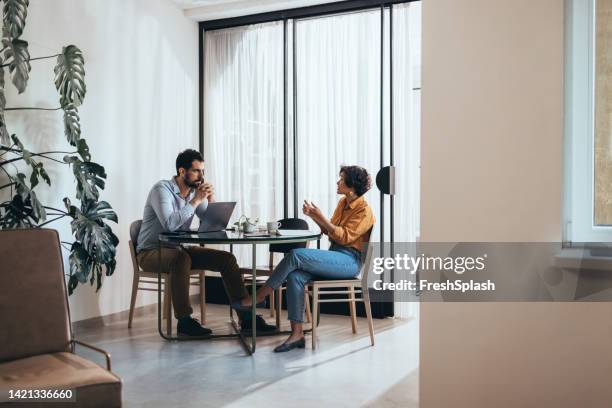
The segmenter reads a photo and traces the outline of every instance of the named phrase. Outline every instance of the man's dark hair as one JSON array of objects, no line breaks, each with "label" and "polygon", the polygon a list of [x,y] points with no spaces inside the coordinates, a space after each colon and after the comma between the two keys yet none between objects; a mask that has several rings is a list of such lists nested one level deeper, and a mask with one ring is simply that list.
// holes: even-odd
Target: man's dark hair
[{"label": "man's dark hair", "polygon": [[339,174],[344,174],[344,181],[347,187],[354,189],[358,197],[364,194],[370,189],[371,185],[371,178],[366,169],[359,166],[354,165],[350,166],[341,166]]},{"label": "man's dark hair", "polygon": [[192,167],[192,162],[195,160],[203,162],[204,160],[200,152],[192,149],[187,149],[178,154],[176,161],[176,166],[177,176],[179,173],[179,169],[182,168],[188,170]]}]

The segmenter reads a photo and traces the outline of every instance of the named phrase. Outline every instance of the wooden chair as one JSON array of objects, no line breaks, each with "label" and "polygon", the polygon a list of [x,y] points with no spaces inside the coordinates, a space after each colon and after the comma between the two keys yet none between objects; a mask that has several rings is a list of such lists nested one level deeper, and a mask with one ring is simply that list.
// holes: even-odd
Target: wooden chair
[{"label": "wooden chair", "polygon": [[[128,328],[132,327],[133,314],[138,290],[151,291],[157,291],[158,279],[159,272],[143,271],[138,264],[136,253],[137,239],[142,224],[142,220],[138,220],[131,223],[130,228],[130,238],[129,245],[133,269],[133,281],[128,324]],[[163,288],[163,318],[167,319],[167,334],[172,333],[172,318],[171,281],[167,273],[163,273],[161,277]],[[190,285],[199,287],[199,294],[201,317],[202,324],[205,324],[206,320],[205,278],[205,271],[201,270],[191,270]],[[142,287],[139,284],[148,285]],[[147,286],[152,284],[153,287]]]},{"label": "wooden chair", "polygon": [[[313,300],[312,321],[312,349],[316,349],[316,332],[319,317],[318,310],[320,303],[331,303],[348,302],[349,304],[351,322],[353,334],[357,332],[356,307],[356,302],[362,302],[364,303],[371,343],[374,347],[374,336],[372,316],[368,288],[368,274],[370,267],[372,252],[372,247],[368,244],[365,249],[366,255],[359,274],[355,279],[341,280],[315,280],[310,283],[311,287],[309,291],[312,295]],[[347,297],[335,298],[319,298],[323,295],[347,295]],[[361,297],[356,297],[356,294],[361,294]]]},{"label": "wooden chair", "polygon": [[[278,253],[285,255],[293,249],[300,248],[306,248],[309,244],[307,242],[303,243],[295,243],[273,244],[269,244],[269,252],[268,265],[256,266],[257,276],[257,280],[256,285],[260,286],[264,284],[273,272],[275,267],[274,260],[274,255]],[[280,328],[280,311],[282,304],[282,292],[285,288],[282,286],[270,295],[270,317],[276,317],[276,325]],[[280,224],[280,230],[286,229],[297,230],[308,230],[308,224],[305,220],[298,218],[287,218],[279,220]],[[240,269],[247,287],[252,283],[252,269],[246,267]],[[307,323],[311,321],[310,308],[310,300],[308,294],[305,292],[306,318]]]}]

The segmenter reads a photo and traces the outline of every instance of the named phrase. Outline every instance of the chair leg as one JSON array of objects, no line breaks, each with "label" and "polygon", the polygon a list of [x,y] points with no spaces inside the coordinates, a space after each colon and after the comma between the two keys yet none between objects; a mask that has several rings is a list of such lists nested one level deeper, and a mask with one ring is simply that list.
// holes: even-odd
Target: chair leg
[{"label": "chair leg", "polygon": [[[275,291],[272,291],[272,292],[269,297],[270,303],[270,317],[275,317],[276,313],[276,309],[275,304],[276,301],[275,296]],[[273,252],[269,252],[268,266],[270,270],[273,270],[274,258],[274,254]],[[278,328],[278,323],[277,326]]]},{"label": "chair leg", "polygon": [[373,324],[369,294],[367,284],[362,285],[362,294],[368,325],[369,332],[371,341],[371,345],[374,346],[375,342],[374,341],[374,333]]},{"label": "chair leg", "polygon": [[172,329],[172,302],[171,291],[170,276],[166,276],[165,280],[164,291],[164,311],[166,315],[167,331],[167,335],[171,337]]},{"label": "chair leg", "polygon": [[354,288],[352,285],[349,289],[349,305],[351,321],[352,329],[353,334],[357,333],[356,320],[356,312],[355,295]]},{"label": "chair leg", "polygon": [[313,302],[312,319],[311,317],[312,325],[312,335],[311,333],[312,341],[312,349],[314,350],[316,347],[316,333],[318,316],[318,312],[319,302],[318,304],[319,296],[319,288],[315,283],[313,286]]},{"label": "chair leg", "polygon": [[199,289],[200,291],[199,296],[201,316],[201,320],[202,324],[206,324],[206,306],[205,283],[205,273],[206,272],[202,271],[199,274],[199,283],[200,281]]},{"label": "chair leg", "polygon": [[167,319],[168,317],[168,307],[167,309],[168,301],[169,291],[166,286],[168,280],[163,274],[162,276],[163,294],[162,315],[162,319]]},{"label": "chair leg", "polygon": [[311,321],[310,299],[310,297],[307,289],[304,294],[305,312],[305,314],[306,322],[310,323]]},{"label": "chair leg", "polygon": [[132,328],[132,323],[135,305],[137,294],[139,282],[139,276],[138,271],[134,271],[133,282],[131,296],[129,315],[128,324],[128,328]]},{"label": "chair leg", "polygon": [[282,297],[282,287],[276,290],[275,302],[276,316],[276,326],[279,331],[281,328],[281,319]]}]

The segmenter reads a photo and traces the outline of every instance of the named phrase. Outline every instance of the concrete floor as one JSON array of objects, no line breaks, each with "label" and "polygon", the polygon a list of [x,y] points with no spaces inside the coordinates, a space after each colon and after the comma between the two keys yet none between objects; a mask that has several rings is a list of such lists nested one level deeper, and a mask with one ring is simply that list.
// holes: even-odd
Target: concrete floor
[{"label": "concrete floor", "polygon": [[[286,353],[273,353],[272,348],[284,340],[284,336],[258,337],[256,355],[248,357],[237,340],[170,342],[161,339],[157,333],[155,311],[151,306],[139,309],[131,329],[127,329],[127,314],[123,313],[92,322],[79,322],[75,324],[75,337],[103,348],[112,354],[113,371],[123,379],[123,399],[125,407],[260,407],[311,407],[315,406],[352,407],[358,406],[395,407],[418,407],[418,324],[417,320],[374,319],[376,347],[371,347],[365,319],[358,319],[358,334],[352,335],[349,317],[323,314],[319,328],[317,351],[310,350],[310,335],[307,335],[307,348]],[[227,306],[208,305],[208,324],[216,333],[229,332]],[[96,355],[79,350],[80,354],[99,361]],[[261,310],[262,314],[272,323],[267,310]]]}]

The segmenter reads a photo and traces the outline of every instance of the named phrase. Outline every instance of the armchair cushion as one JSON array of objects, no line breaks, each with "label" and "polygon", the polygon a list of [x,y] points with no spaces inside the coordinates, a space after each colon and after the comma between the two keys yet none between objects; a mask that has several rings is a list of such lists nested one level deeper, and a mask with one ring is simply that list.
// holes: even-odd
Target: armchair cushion
[{"label": "armchair cushion", "polygon": [[[0,364],[0,389],[72,389],[77,402],[68,402],[64,406],[79,407],[121,407],[121,381],[117,376],[94,363],[77,355],[67,352],[59,352],[57,353],[37,355]],[[55,404],[48,402],[40,402],[41,406],[52,406]],[[0,404],[7,401],[0,400]]]}]

